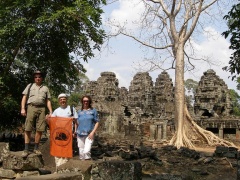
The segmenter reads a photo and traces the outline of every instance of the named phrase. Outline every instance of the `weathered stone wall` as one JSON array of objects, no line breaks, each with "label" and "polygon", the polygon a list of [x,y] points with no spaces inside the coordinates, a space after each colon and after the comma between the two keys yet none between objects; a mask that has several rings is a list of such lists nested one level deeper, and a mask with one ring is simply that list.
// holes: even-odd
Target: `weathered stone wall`
[{"label": "weathered stone wall", "polygon": [[165,117],[173,117],[174,113],[174,89],[172,80],[167,72],[163,71],[157,78],[155,84],[156,103],[156,108],[155,113],[160,117],[164,116]]},{"label": "weathered stone wall", "polygon": [[[134,138],[157,141],[161,141],[170,138],[175,129],[174,124],[174,88],[172,80],[167,72],[164,71],[156,77],[155,85],[149,73],[145,72],[137,73],[133,78],[128,89],[124,87],[119,88],[118,85],[119,84],[118,80],[113,72],[102,72],[100,77],[95,81],[88,82],[84,87],[85,93],[92,96],[94,103],[94,107],[96,107],[100,115],[101,123],[99,133],[121,137]],[[227,86],[222,79],[219,78],[214,71],[210,69],[203,74],[199,83],[195,97],[194,112],[192,114],[197,121],[199,125],[203,125],[204,128],[208,128],[209,123],[203,120],[221,117],[222,123],[218,128],[220,127],[224,128],[224,124],[230,119],[232,108]],[[235,117],[233,124],[238,124]],[[232,126],[233,128],[237,128],[237,126]]]},{"label": "weathered stone wall", "polygon": [[197,88],[195,96],[194,111],[196,115],[197,116],[216,117],[220,116],[224,116],[226,117],[230,115],[232,110],[232,106],[229,95],[228,88],[224,81],[218,76],[215,74],[217,73],[210,69],[206,71],[199,82],[199,84]]},{"label": "weathered stone wall", "polygon": [[[100,77],[95,81],[91,81],[84,85],[84,91],[93,98],[94,103],[94,107],[98,110],[101,121],[101,124],[98,132],[103,135],[110,135],[121,138],[126,138],[133,141],[136,140],[148,140],[151,134],[156,133],[156,135],[152,135],[151,139],[154,140],[166,139],[167,119],[171,122],[173,111],[173,92],[174,90],[172,80],[166,72],[161,73],[158,77],[154,88],[152,79],[148,73],[138,73],[134,76],[128,91],[125,87],[118,88],[118,81],[114,73],[110,72],[102,72]],[[150,133],[150,125],[156,126],[154,132]]]}]

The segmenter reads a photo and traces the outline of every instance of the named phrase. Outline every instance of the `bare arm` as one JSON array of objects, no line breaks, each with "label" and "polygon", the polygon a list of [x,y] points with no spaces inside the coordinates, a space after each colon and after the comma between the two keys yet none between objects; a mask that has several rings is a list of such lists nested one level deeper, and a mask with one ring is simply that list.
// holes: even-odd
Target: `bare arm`
[{"label": "bare arm", "polygon": [[78,120],[74,118],[74,130],[76,133],[78,125],[77,121]]},{"label": "bare arm", "polygon": [[76,137],[77,133],[77,129],[78,125],[77,120],[76,118],[73,118],[74,128],[73,137]]},{"label": "bare arm", "polygon": [[22,116],[26,116],[26,111],[25,107],[26,103],[26,95],[23,95],[21,103],[21,114]]},{"label": "bare arm", "polygon": [[48,98],[47,101],[47,107],[49,111],[49,115],[53,114],[52,113],[52,107],[51,102]]},{"label": "bare arm", "polygon": [[95,133],[99,126],[99,122],[96,122],[94,128],[88,136],[89,139],[93,140],[94,136]]}]

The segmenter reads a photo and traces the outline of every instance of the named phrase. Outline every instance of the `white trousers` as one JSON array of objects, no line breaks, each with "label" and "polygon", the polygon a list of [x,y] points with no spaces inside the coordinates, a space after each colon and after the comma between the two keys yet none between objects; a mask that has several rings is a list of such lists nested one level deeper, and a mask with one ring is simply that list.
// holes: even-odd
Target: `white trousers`
[{"label": "white trousers", "polygon": [[56,168],[57,167],[58,167],[63,164],[67,162],[68,160],[68,158],[62,157],[55,157]]},{"label": "white trousers", "polygon": [[91,149],[93,142],[93,140],[89,139],[88,136],[84,136],[80,137],[78,135],[77,139],[79,151],[79,158],[84,160],[85,159],[91,159]]}]

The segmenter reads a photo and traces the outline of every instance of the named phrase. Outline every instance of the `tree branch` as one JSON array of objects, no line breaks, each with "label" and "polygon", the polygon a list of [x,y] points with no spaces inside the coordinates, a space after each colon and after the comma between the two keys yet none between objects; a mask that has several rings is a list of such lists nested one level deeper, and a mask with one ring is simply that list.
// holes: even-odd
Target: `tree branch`
[{"label": "tree branch", "polygon": [[143,45],[147,47],[149,47],[155,49],[164,49],[174,46],[172,44],[161,47],[151,46],[153,45],[147,44],[147,43],[142,41],[131,35],[127,34],[123,32],[118,32],[121,34],[131,38]]},{"label": "tree branch", "polygon": [[199,17],[202,11],[203,12],[205,10],[209,7],[216,2],[217,2],[217,0],[213,0],[212,2],[207,5],[203,7],[202,7],[203,5],[203,1],[205,0],[200,0],[200,2],[197,9],[197,12],[194,19],[189,31],[186,35],[184,39],[186,40],[189,39],[189,38],[193,32],[195,28],[198,21]]}]

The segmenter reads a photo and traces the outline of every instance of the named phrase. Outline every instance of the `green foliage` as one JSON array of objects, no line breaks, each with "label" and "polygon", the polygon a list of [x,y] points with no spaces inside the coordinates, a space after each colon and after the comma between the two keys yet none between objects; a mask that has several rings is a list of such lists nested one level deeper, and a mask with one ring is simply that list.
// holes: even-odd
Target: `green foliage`
[{"label": "green foliage", "polygon": [[187,79],[184,83],[185,89],[188,90],[189,94],[191,91],[194,95],[196,92],[196,90],[198,86],[198,82],[193,80],[194,79]]},{"label": "green foliage", "polygon": [[21,111],[20,104],[22,96],[22,94],[21,96],[24,86],[21,84],[25,84],[25,83],[21,77],[22,76],[11,74],[7,75],[9,76],[0,77],[1,81],[0,86],[0,95],[1,99],[0,104],[0,110],[1,108],[0,115],[1,121],[0,128],[1,132],[4,129],[9,128],[7,129],[12,129],[17,126],[21,125],[21,124],[24,119],[20,114],[20,109]]},{"label": "green foliage", "polygon": [[82,98],[83,93],[72,93],[68,99],[68,103],[69,105],[73,105],[75,107],[79,106],[80,104],[81,106],[80,101],[81,97]]},{"label": "green foliage", "polygon": [[233,106],[233,115],[240,116],[240,97],[236,91],[232,89],[231,90],[230,88],[229,93]]},{"label": "green foliage", "polygon": [[236,74],[239,74],[240,72],[240,22],[240,3],[239,3],[235,5],[234,5],[228,14],[224,16],[224,19],[227,20],[228,27],[229,29],[221,34],[226,38],[230,37],[230,42],[231,44],[229,48],[234,51],[230,58],[229,64],[230,65],[225,67],[222,69],[229,71],[233,76],[232,75],[233,80],[237,76],[232,74],[238,73]]},{"label": "green foliage", "polygon": [[237,85],[237,90],[240,90],[240,77],[237,77],[237,81],[236,79]]},{"label": "green foliage", "polygon": [[51,100],[52,107],[53,111],[59,107],[59,105],[58,98],[56,97],[52,97]]},{"label": "green foliage", "polygon": [[101,15],[103,12],[100,6],[106,3],[105,0],[76,0],[54,1],[33,0],[29,1],[15,0],[10,0],[6,1],[0,1],[0,93],[1,100],[0,104],[1,112],[0,111],[1,125],[5,128],[16,125],[21,122],[20,111],[20,104],[22,96],[22,92],[28,83],[32,83],[32,72],[38,68],[46,74],[45,83],[50,89],[53,97],[62,92],[71,93],[75,88],[80,86],[82,82],[80,75],[86,71],[79,60],[87,61],[94,56],[94,51],[99,50],[105,37],[104,31],[101,28]]},{"label": "green foliage", "polygon": [[188,79],[184,81],[185,90],[187,90],[187,92],[185,94],[185,98],[186,102],[188,105],[192,105],[194,101],[194,96],[196,92],[196,90],[198,86],[198,82],[193,80],[194,79]]}]

